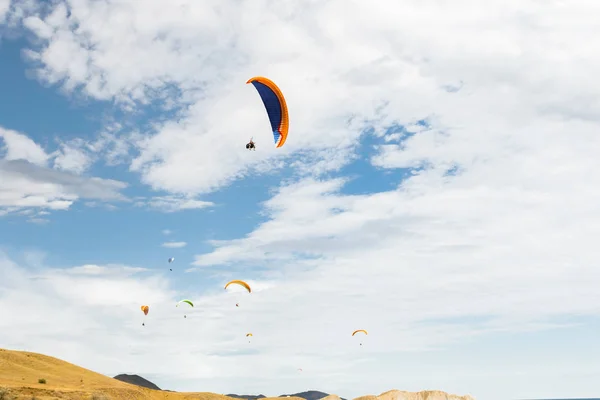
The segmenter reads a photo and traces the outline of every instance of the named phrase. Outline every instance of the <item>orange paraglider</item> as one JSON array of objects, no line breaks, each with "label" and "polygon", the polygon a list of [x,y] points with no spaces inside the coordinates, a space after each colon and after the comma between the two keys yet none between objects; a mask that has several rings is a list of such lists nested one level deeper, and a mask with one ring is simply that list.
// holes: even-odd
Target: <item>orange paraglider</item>
[{"label": "orange paraglider", "polygon": [[[286,101],[279,87],[272,81],[265,77],[257,76],[248,80],[246,83],[251,84],[256,88],[267,112],[274,140],[275,147],[279,148],[283,146],[287,139],[289,127],[289,116]],[[249,150],[255,150],[256,147],[252,139],[245,147]]]},{"label": "orange paraglider", "polygon": [[[140,308],[142,312],[143,312],[146,317],[149,311],[149,306],[147,305],[142,305]],[[145,317],[144,319],[144,323],[143,321],[142,326],[145,326]]]}]

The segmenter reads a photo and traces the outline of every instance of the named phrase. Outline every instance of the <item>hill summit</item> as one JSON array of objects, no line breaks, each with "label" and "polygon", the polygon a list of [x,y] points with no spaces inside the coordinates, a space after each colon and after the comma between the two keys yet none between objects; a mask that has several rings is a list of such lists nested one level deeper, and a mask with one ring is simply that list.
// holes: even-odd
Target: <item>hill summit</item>
[{"label": "hill summit", "polygon": [[155,390],[161,390],[157,385],[138,375],[132,374],[133,375],[127,374],[121,374],[114,376],[114,378],[123,382]]}]

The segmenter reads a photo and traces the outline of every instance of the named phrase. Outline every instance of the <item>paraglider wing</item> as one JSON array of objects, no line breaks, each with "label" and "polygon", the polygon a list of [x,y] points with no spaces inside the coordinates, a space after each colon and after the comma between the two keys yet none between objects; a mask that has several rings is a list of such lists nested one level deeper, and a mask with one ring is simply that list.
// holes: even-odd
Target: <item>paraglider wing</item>
[{"label": "paraglider wing", "polygon": [[368,335],[368,332],[366,330],[360,329],[361,330],[357,330],[352,333],[352,335],[353,337],[356,333],[360,332],[362,332],[366,335]]},{"label": "paraglider wing", "polygon": [[230,285],[235,284],[239,285],[245,288],[250,294],[251,292],[251,287],[245,282],[241,280],[232,280],[226,284],[224,288],[227,289]]},{"label": "paraglider wing", "polygon": [[185,299],[180,301],[179,301],[176,306],[176,307],[180,306],[178,305],[182,303],[186,303],[188,304],[192,307],[194,307],[194,304],[189,300]]},{"label": "paraglider wing", "polygon": [[287,105],[284,97],[281,91],[274,82],[267,78],[258,76],[248,80],[247,84],[252,83],[258,92],[262,100],[268,115],[273,133],[275,145],[278,148],[283,146],[287,138],[289,127],[289,119]]},{"label": "paraglider wing", "polygon": [[174,261],[174,257],[172,257],[168,259],[168,262],[171,263]]},{"label": "paraglider wing", "polygon": [[145,315],[147,315],[149,311],[149,306],[145,305],[140,306],[141,310],[144,314]]},{"label": "paraglider wing", "polygon": [[252,333],[248,333],[247,332],[246,337],[253,336],[253,334]]}]

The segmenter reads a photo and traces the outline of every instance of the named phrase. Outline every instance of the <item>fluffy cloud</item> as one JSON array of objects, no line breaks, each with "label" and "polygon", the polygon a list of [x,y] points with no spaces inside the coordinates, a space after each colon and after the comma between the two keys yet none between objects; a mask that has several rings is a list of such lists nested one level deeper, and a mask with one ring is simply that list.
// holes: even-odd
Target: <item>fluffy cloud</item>
[{"label": "fluffy cloud", "polygon": [[166,242],[161,245],[162,247],[171,248],[182,248],[186,246],[188,244],[185,242]]},{"label": "fluffy cloud", "polygon": [[4,22],[5,16],[8,12],[10,7],[11,0],[0,0],[0,23]]},{"label": "fluffy cloud", "polygon": [[0,127],[0,137],[4,143],[2,150],[4,160],[25,160],[33,164],[45,166],[49,158],[44,149],[24,134],[11,130],[7,130]]},{"label": "fluffy cloud", "polygon": [[[109,201],[118,200],[122,201],[127,199],[119,192],[127,186],[124,182],[94,177],[88,178],[65,171],[49,168],[48,164],[51,158],[42,148],[25,135],[17,132],[0,128],[0,138],[4,141],[3,156],[0,160],[0,215],[18,211],[25,211],[33,209],[66,210],[76,201],[81,198]],[[83,170],[82,158],[70,156],[63,151],[53,154],[55,165],[66,170]],[[31,222],[43,222],[43,219],[35,219]]]},{"label": "fluffy cloud", "polygon": [[147,200],[139,201],[135,204],[138,206],[147,206],[156,210],[168,213],[186,210],[207,208],[214,205],[214,203],[195,199],[194,198],[178,196],[158,196]]},{"label": "fluffy cloud", "polygon": [[60,148],[54,159],[54,168],[59,170],[68,171],[76,174],[80,174],[86,171],[93,163],[93,159],[90,153],[86,148],[86,143],[80,139],[76,139],[69,143],[61,143]]},{"label": "fluffy cloud", "polygon": [[[536,166],[545,167],[544,158],[524,157],[531,162],[526,175],[512,176],[500,163],[496,175],[486,174],[487,180],[480,179],[484,169],[474,168],[450,177],[435,169],[425,171],[405,182],[399,189],[370,195],[344,195],[339,192],[343,187],[343,180],[318,181],[308,180],[285,187],[264,205],[272,218],[244,238],[212,243],[217,247],[214,252],[196,257],[196,266],[204,266],[237,263],[270,265],[280,271],[284,270],[314,290],[325,290],[332,285],[350,297],[359,293],[382,309],[394,308],[401,312],[400,324],[432,318],[483,316],[498,318],[502,325],[512,318],[521,322],[513,328],[520,329],[528,323],[568,314],[595,315],[600,311],[595,283],[600,277],[596,265],[600,260],[593,251],[597,220],[600,216],[600,196],[591,183],[600,178],[593,173],[578,175],[581,179],[560,180],[561,171],[572,171],[587,161],[580,155],[544,170],[553,178],[544,185],[530,185]],[[565,298],[569,293],[577,291],[578,296]],[[596,156],[590,152],[588,162]]]},{"label": "fluffy cloud", "polygon": [[127,185],[117,181],[97,178],[86,178],[36,166],[23,160],[15,161],[0,161],[0,170],[3,178],[2,182],[3,192],[0,204],[6,211],[12,211],[24,208],[34,207],[45,208],[53,210],[66,210],[79,198],[87,198],[103,200],[122,200],[126,198],[118,192]]},{"label": "fluffy cloud", "polygon": [[[0,336],[5,347],[19,349],[26,348],[51,354],[56,352],[57,347],[61,347],[60,355],[84,364],[89,363],[80,352],[90,345],[105,355],[98,358],[98,364],[107,367],[118,350],[126,354],[131,353],[131,342],[126,340],[118,344],[113,337],[118,332],[130,338],[140,334],[135,322],[140,320],[139,304],[164,302],[172,300],[173,292],[160,276],[150,275],[142,269],[120,266],[99,266],[91,265],[62,269],[48,269],[38,263],[29,263],[19,266],[7,258],[5,254],[0,254],[0,264],[4,275],[0,283],[0,304],[7,316],[1,322]],[[61,346],[66,337],[72,345]],[[126,355],[122,362],[127,363]]]},{"label": "fluffy cloud", "polygon": [[[325,3],[306,0],[258,6],[234,1],[200,3],[184,0],[175,3],[156,0],[139,3],[78,1],[67,3],[58,2],[48,15],[31,16],[25,23],[45,44],[29,54],[38,64],[39,79],[52,83],[62,82],[69,91],[78,88],[97,99],[115,99],[131,107],[133,103],[148,104],[154,100],[185,105],[177,119],[154,125],[155,133],[143,134],[135,144],[140,153],[131,165],[151,187],[190,195],[212,191],[250,174],[269,171],[282,165],[281,160],[293,154],[309,157],[299,164],[318,166],[317,173],[335,170],[349,161],[364,125],[375,125],[375,134],[392,123],[409,124],[432,115],[437,129],[478,142],[491,151],[501,135],[528,134],[542,120],[551,120],[556,127],[562,117],[591,121],[598,112],[598,104],[593,100],[598,88],[594,78],[599,62],[594,47],[581,33],[595,28],[593,16],[596,5],[588,1],[543,3],[515,1],[474,5],[470,2],[429,4],[415,1],[371,6],[359,1],[332,0]],[[258,74],[270,76],[282,87],[292,111],[290,139],[283,149],[273,150],[262,105],[253,89],[243,84],[247,78]],[[242,147],[250,135],[258,141],[260,161]],[[443,147],[431,142],[427,151]],[[111,29],[104,29],[103,21],[110,21]]]}]

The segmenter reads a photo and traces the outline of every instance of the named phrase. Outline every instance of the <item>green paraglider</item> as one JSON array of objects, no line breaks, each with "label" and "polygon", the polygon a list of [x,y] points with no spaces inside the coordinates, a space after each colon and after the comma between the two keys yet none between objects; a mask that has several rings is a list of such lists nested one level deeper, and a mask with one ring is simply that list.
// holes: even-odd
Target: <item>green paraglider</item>
[{"label": "green paraglider", "polygon": [[[194,307],[194,305],[190,300],[184,299],[182,300],[180,300],[176,305],[176,307],[180,307],[178,306],[182,303],[186,303],[190,305],[192,307]],[[184,314],[184,318],[187,318],[186,314],[185,316]]]}]

